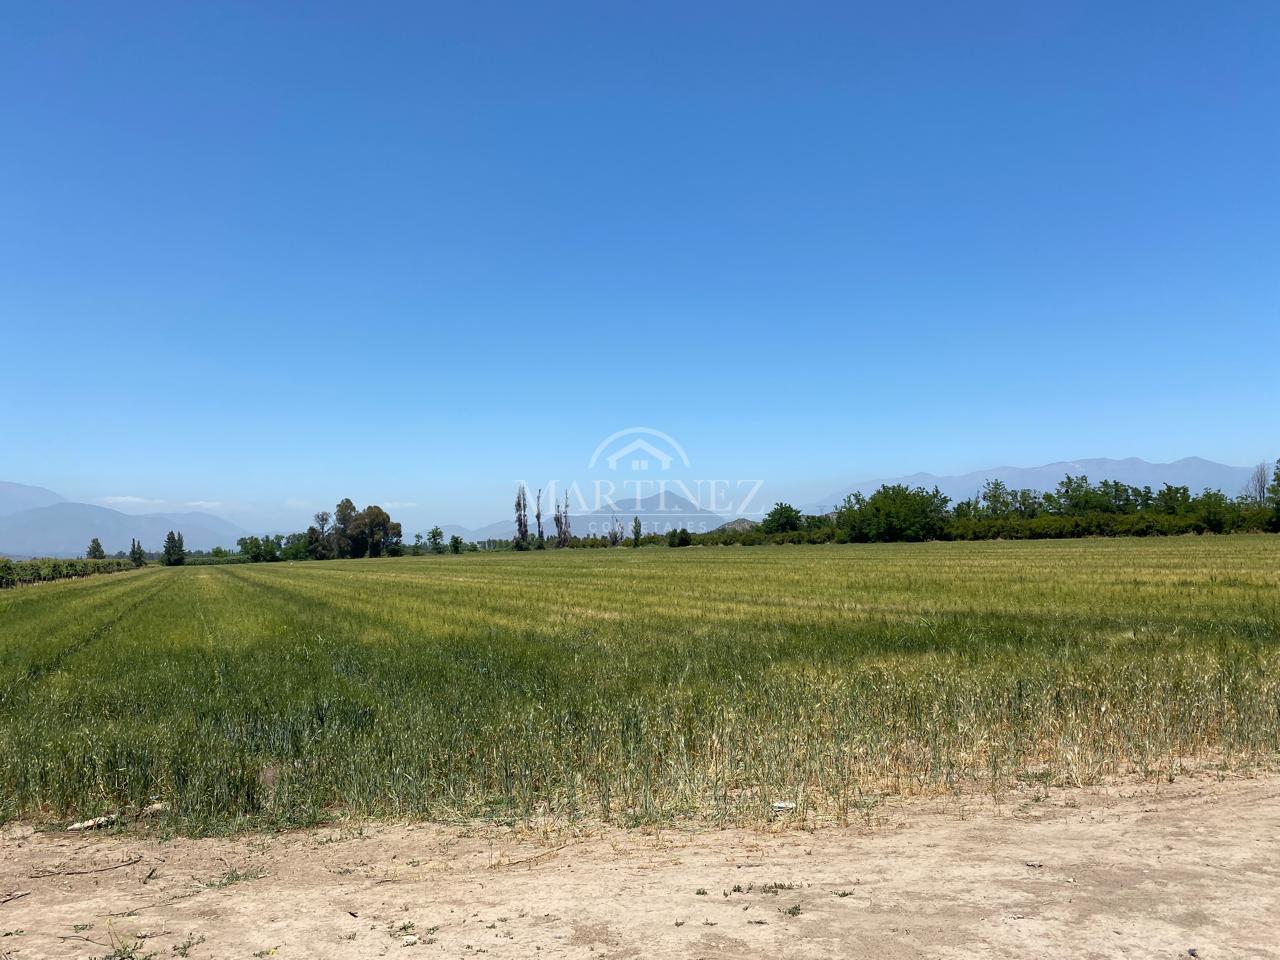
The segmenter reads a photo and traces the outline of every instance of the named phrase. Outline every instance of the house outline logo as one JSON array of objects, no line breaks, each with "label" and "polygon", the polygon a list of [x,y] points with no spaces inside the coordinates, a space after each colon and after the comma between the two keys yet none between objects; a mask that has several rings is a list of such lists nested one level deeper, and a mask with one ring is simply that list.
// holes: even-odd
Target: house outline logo
[{"label": "house outline logo", "polygon": [[[634,440],[628,445],[604,458],[609,470],[616,470],[618,460],[633,453],[643,453],[651,456],[659,461],[661,469],[665,471],[669,469],[674,457],[657,448],[646,440],[638,438]],[[633,459],[630,464],[631,469],[641,471],[649,470],[650,459]]]},{"label": "house outline logo", "polygon": [[[668,471],[677,458],[685,468],[690,468],[690,461],[682,446],[666,433],[649,427],[631,427],[615,432],[598,445],[588,463],[588,469],[594,469],[602,458],[610,471],[618,471],[620,462],[634,454],[639,454],[626,465],[632,470],[641,472],[648,471],[653,460],[657,460],[660,471]],[[628,437],[632,437],[631,441],[606,454],[613,444]],[[651,437],[662,442],[671,452],[666,451],[652,442],[646,437]]]}]

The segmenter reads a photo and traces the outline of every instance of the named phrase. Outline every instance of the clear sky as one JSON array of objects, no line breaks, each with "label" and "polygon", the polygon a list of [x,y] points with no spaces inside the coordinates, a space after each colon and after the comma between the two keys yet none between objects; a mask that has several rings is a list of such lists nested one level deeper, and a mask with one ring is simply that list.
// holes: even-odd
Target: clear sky
[{"label": "clear sky", "polygon": [[423,517],[474,524],[506,516],[514,480],[576,477],[605,435],[645,424],[679,439],[700,476],[765,478],[801,503],[846,479],[1102,456],[1166,460],[1193,454],[1241,465],[1280,454],[1280,8],[1274,3],[592,3],[5,3],[0,45],[0,304],[6,415],[0,422],[0,478],[49,486],[72,498],[217,504],[216,513],[286,526],[346,494],[359,502],[416,503]]}]

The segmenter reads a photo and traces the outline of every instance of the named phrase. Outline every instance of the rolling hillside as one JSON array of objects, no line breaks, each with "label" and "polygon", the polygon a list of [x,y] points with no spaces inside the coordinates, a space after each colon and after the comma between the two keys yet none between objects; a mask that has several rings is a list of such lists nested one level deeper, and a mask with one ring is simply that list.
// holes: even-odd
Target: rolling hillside
[{"label": "rolling hillside", "polygon": [[135,537],[149,550],[159,549],[168,530],[182,531],[187,549],[206,550],[215,546],[232,547],[245,532],[229,522],[211,514],[196,512],[132,515],[102,506],[67,501],[53,491],[9,482],[0,484],[0,554],[17,557],[34,556],[73,557],[83,555],[91,538],[98,537],[108,554],[127,549]]}]

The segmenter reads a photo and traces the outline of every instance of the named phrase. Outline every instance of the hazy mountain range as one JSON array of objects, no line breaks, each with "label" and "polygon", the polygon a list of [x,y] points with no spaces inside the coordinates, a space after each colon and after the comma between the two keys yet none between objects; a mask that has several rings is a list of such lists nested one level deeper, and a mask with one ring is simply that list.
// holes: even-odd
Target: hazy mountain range
[{"label": "hazy mountain range", "polygon": [[1087,476],[1091,481],[1112,480],[1139,487],[1147,486],[1158,489],[1165,484],[1189,487],[1194,494],[1206,488],[1219,489],[1229,496],[1236,496],[1244,486],[1253,468],[1230,466],[1197,457],[1188,457],[1168,463],[1153,463],[1138,458],[1112,459],[1103,458],[1056,462],[1034,467],[999,466],[959,475],[941,476],[929,473],[852,482],[848,486],[832,492],[825,500],[802,507],[807,512],[819,513],[829,511],[843,502],[845,496],[855,491],[870,494],[883,484],[899,484],[930,489],[936,486],[954,502],[974,496],[987,480],[1001,479],[1008,487],[1052,491],[1066,475]]},{"label": "hazy mountain range", "polygon": [[[108,553],[129,549],[131,538],[138,538],[147,549],[158,550],[168,530],[181,530],[188,549],[208,550],[215,546],[231,547],[247,532],[218,516],[200,512],[132,515],[98,505],[70,502],[52,490],[0,480],[0,554],[15,556],[82,556],[91,537],[98,537]],[[833,509],[855,490],[868,494],[887,482],[939,489],[954,501],[974,496],[988,479],[999,479],[1012,488],[1054,489],[1064,475],[1085,475],[1094,481],[1108,479],[1157,489],[1165,483],[1189,487],[1195,493],[1209,486],[1234,497],[1243,488],[1252,468],[1224,465],[1194,456],[1167,463],[1153,463],[1136,458],[1063,461],[1032,467],[1000,466],[959,475],[917,474],[857,481],[832,492],[827,499],[800,507],[806,512],[819,513]],[[733,519],[704,509],[670,491],[640,500],[620,498],[614,507],[571,515],[572,531],[577,535],[604,534],[616,514],[629,536],[632,517],[639,515],[647,533],[682,527],[698,532],[711,530]],[[513,520],[509,517],[476,529],[453,524],[441,525],[446,536],[457,534],[468,540],[509,539],[513,534]],[[543,524],[548,537],[554,536],[553,507],[547,506]],[[412,541],[413,531],[406,529],[405,541]]]},{"label": "hazy mountain range", "polygon": [[168,530],[181,531],[188,549],[206,550],[216,546],[233,547],[245,531],[217,516],[199,512],[165,513],[135,515],[96,505],[73,502],[48,489],[9,482],[0,482],[0,554],[18,557],[31,556],[73,557],[83,555],[90,540],[97,536],[108,554],[129,549],[131,540],[137,538],[148,550],[160,550]]}]

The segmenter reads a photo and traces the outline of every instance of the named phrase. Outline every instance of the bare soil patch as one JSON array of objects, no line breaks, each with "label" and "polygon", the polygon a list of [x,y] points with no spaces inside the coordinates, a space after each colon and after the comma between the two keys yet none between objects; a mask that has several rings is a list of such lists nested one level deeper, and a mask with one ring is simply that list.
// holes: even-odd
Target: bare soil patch
[{"label": "bare soil patch", "polygon": [[1013,957],[1280,957],[1280,775],[1248,779],[1186,778],[1172,784],[1126,784],[1021,797],[996,805],[985,799],[894,802],[863,828],[639,832],[605,829],[546,835],[487,827],[374,824],[217,840],[164,840],[128,835],[73,835],[10,827],[0,839],[0,958],[100,957],[122,948],[136,956],[355,958],[376,956],[642,958]]}]

